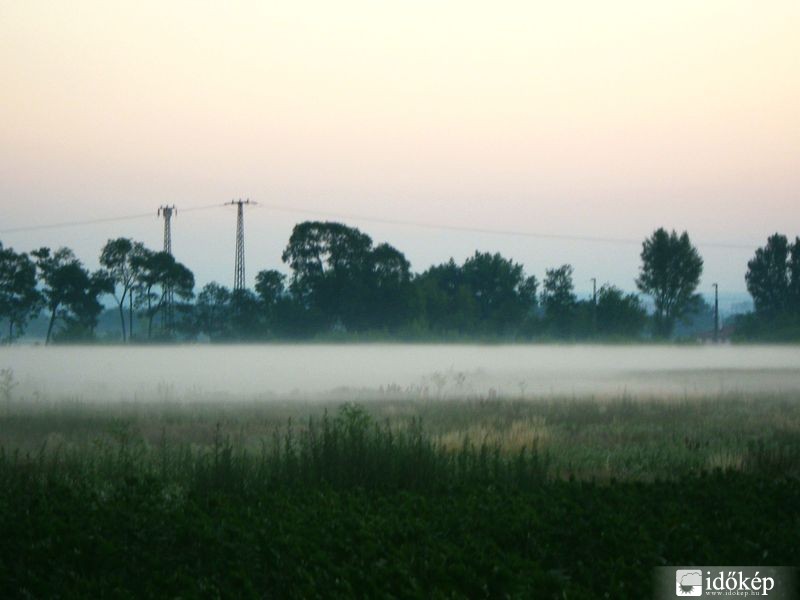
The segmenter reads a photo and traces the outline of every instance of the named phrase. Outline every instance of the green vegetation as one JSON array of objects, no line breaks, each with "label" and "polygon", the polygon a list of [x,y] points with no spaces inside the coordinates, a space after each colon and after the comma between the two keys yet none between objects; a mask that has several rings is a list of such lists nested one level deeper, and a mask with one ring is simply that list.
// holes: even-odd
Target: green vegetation
[{"label": "green vegetation", "polygon": [[671,235],[661,227],[644,241],[641,255],[642,267],[636,282],[638,288],[653,298],[655,307],[654,316],[654,332],[660,337],[665,338],[670,336],[677,320],[686,316],[694,310],[699,301],[696,291],[703,269],[703,261],[686,232],[679,236],[673,229]]},{"label": "green vegetation", "polygon": [[[521,265],[496,253],[477,251],[460,265],[452,259],[415,275],[403,253],[385,242],[375,245],[369,235],[340,223],[307,221],[296,225],[281,257],[292,273],[267,270],[257,272],[255,288],[231,290],[212,281],[195,294],[194,273],[166,252],[155,252],[128,238],[109,239],[99,254],[101,269],[91,274],[69,249],[40,248],[29,255],[0,246],[0,318],[8,343],[23,334],[28,323],[45,309],[48,316],[46,342],[93,340],[102,310],[101,295],[114,296],[120,332],[111,339],[125,341],[181,340],[248,341],[303,339],[502,340],[627,340],[713,337],[714,313],[697,292],[704,262],[686,233],[658,229],[642,242],[641,265],[635,284],[640,292],[652,298],[652,315],[639,296],[605,283],[590,299],[580,300],[575,293],[571,264],[545,270],[542,281],[526,273]],[[774,234],[748,264],[746,280],[756,311],[731,322],[737,340],[796,341],[800,332],[800,239],[791,245],[785,236]]]},{"label": "green vegetation", "polygon": [[687,401],[560,399],[525,400],[413,401],[399,398],[339,406],[303,402],[129,403],[100,405],[71,401],[18,401],[9,394],[0,422],[0,594],[4,597],[166,596],[327,597],[648,597],[652,567],[673,564],[792,564],[800,552],[800,401],[788,396],[748,398],[735,395]]},{"label": "green vegetation", "polygon": [[687,298],[693,298],[703,263],[685,232],[680,238],[659,228],[643,245],[641,275],[636,285],[655,299],[656,315],[650,320],[640,298],[607,284],[600,286],[599,293],[586,301],[576,298],[571,265],[546,270],[539,293],[539,279],[525,273],[521,265],[497,253],[477,252],[459,265],[453,259],[414,275],[403,252],[385,243],[375,244],[366,233],[339,223],[308,221],[296,225],[281,257],[291,271],[290,277],[273,269],[258,272],[254,289],[231,290],[212,281],[195,294],[194,273],[167,253],[148,250],[142,243],[126,238],[109,239],[100,252],[100,269],[91,274],[68,248],[39,248],[28,255],[0,246],[0,321],[7,325],[6,342],[23,335],[27,324],[45,309],[49,319],[44,342],[93,340],[102,310],[101,296],[112,295],[117,305],[120,341],[191,340],[206,336],[212,340],[309,339],[343,334],[350,337],[377,336],[383,339],[638,339],[650,323],[653,335],[668,338],[676,319],[700,316],[699,304],[687,305]]},{"label": "green vegetation", "polygon": [[769,237],[765,246],[757,250],[754,257],[748,263],[748,270],[746,276],[747,287],[754,301],[755,309],[753,313],[740,316],[736,321],[736,336],[740,339],[779,342],[797,341],[800,337],[800,238],[795,238],[794,243],[790,243],[786,236],[777,233]]}]

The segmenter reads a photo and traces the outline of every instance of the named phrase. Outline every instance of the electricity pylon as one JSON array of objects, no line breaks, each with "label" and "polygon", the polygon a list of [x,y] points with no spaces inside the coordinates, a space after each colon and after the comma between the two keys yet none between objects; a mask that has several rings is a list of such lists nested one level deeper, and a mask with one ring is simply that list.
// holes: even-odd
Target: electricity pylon
[{"label": "electricity pylon", "polygon": [[172,255],[171,248],[171,219],[173,214],[178,214],[175,205],[162,205],[158,210],[158,216],[163,216],[164,220],[164,232],[163,251]]},{"label": "electricity pylon", "polygon": [[237,206],[237,222],[236,239],[235,262],[235,270],[233,291],[235,292],[244,290],[246,286],[245,281],[245,267],[244,244],[244,228],[243,209],[244,205],[255,205],[256,203],[249,200],[238,199],[229,201],[226,205],[233,205]]},{"label": "electricity pylon", "polygon": [[[163,251],[168,254],[172,255],[171,244],[171,219],[173,215],[178,213],[175,205],[161,205],[158,210],[157,215],[164,217],[164,228]],[[173,330],[174,322],[174,294],[171,287],[166,290],[166,298],[164,310],[162,318],[162,326],[170,332]]]}]

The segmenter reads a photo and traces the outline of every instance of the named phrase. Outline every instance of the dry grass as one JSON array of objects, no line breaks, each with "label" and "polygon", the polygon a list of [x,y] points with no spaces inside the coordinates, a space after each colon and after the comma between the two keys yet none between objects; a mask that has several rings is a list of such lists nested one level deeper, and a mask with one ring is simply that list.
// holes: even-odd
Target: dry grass
[{"label": "dry grass", "polygon": [[[431,442],[447,453],[457,453],[466,446],[487,447],[509,457],[526,450],[546,455],[555,475],[605,479],[609,478],[644,479],[705,470],[744,470],[755,467],[800,473],[800,398],[789,394],[752,396],[734,394],[682,401],[624,398],[475,399],[471,400],[365,399],[360,404],[374,426],[402,435],[420,428]],[[14,398],[0,417],[0,448],[24,453],[86,451],[98,445],[137,444],[153,450],[165,445],[202,451],[222,436],[238,452],[261,453],[291,428],[298,439],[310,426],[336,414],[339,403],[298,401],[152,402],[91,403],[73,400]]]},{"label": "dry grass", "polygon": [[438,435],[436,439],[440,446],[449,451],[455,451],[467,444],[477,446],[486,445],[499,448],[504,452],[511,454],[516,454],[525,449],[545,450],[551,437],[551,432],[546,423],[546,418],[542,416],[534,416],[526,419],[517,419],[506,425],[499,426],[494,424],[477,423],[465,429],[449,431]]}]

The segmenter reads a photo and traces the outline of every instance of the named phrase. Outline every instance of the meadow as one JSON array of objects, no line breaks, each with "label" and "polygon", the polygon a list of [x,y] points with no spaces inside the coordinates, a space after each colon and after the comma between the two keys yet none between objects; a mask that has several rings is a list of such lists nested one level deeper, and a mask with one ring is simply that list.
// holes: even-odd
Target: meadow
[{"label": "meadow", "polygon": [[0,408],[0,589],[1,597],[329,597],[552,598],[649,597],[653,567],[677,564],[794,564],[800,554],[800,399],[796,394],[723,394],[693,398],[487,397],[449,399],[404,398],[402,390],[384,389],[379,397],[344,403],[322,399],[93,402],[76,398],[26,398],[9,393]]}]

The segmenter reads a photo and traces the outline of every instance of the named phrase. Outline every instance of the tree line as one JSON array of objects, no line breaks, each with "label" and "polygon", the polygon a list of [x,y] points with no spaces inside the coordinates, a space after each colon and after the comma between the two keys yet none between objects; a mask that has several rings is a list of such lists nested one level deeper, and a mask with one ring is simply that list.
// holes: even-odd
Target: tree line
[{"label": "tree line", "polygon": [[737,317],[736,325],[738,334],[741,338],[780,341],[800,340],[800,237],[796,237],[793,243],[784,235],[777,233],[768,238],[766,245],[756,250],[754,257],[749,261],[746,276],[747,288],[753,299],[754,312]]},{"label": "tree line", "polygon": [[[375,244],[368,234],[340,223],[308,221],[296,224],[281,257],[291,274],[287,275],[272,269],[258,272],[254,289],[232,290],[212,281],[196,292],[193,272],[167,252],[157,252],[129,238],[110,239],[100,251],[98,271],[90,272],[69,248],[41,248],[29,254],[0,246],[0,318],[5,325],[4,339],[9,342],[22,335],[30,321],[44,312],[48,320],[46,342],[94,339],[104,295],[114,297],[119,323],[119,340],[192,340],[204,336],[212,340],[296,339],[341,335],[383,335],[409,339],[496,337],[507,339],[555,338],[560,339],[672,337],[676,324],[697,312],[703,303],[697,291],[704,262],[687,234],[658,229],[643,241],[640,270],[635,282],[638,292],[650,298],[650,311],[640,296],[606,284],[591,298],[581,301],[574,292],[573,267],[567,264],[547,269],[542,280],[526,273],[521,265],[497,253],[476,252],[460,264],[451,259],[414,274],[403,252],[386,243]],[[800,322],[800,238],[790,244],[786,236],[775,233],[748,263],[746,279],[756,310],[737,324],[752,337]]]}]

